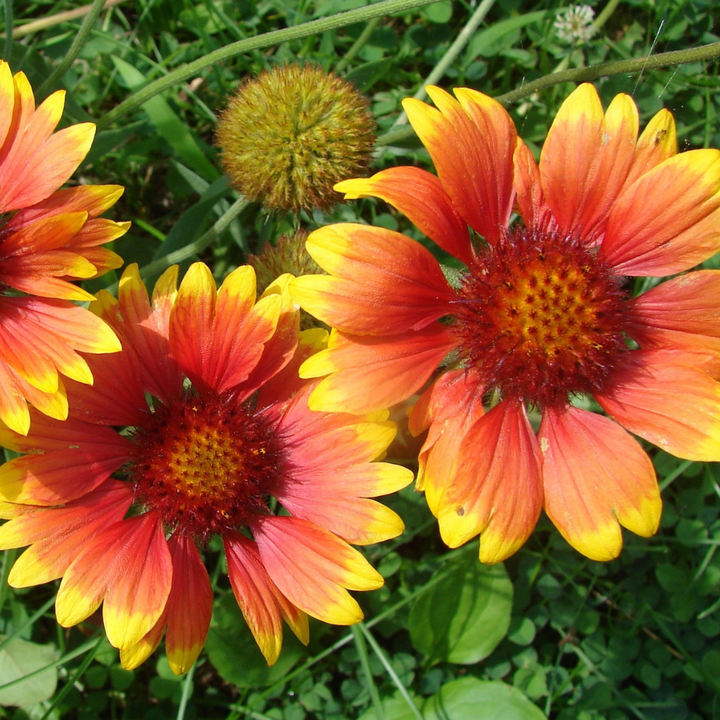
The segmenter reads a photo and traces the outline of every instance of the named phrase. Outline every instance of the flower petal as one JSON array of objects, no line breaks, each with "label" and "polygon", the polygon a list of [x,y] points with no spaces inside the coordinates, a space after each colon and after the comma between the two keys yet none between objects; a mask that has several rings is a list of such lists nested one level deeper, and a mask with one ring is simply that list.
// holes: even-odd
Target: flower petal
[{"label": "flower petal", "polygon": [[544,455],[543,474],[546,512],[568,542],[592,560],[607,561],[619,556],[622,545],[621,525],[646,538],[656,532],[660,519],[662,504],[652,462],[640,446],[626,431],[606,417],[572,407],[559,412],[549,410],[545,411],[538,437]]},{"label": "flower petal", "polygon": [[484,413],[483,398],[485,387],[478,372],[471,369],[459,369],[446,372],[422,395],[411,412],[408,429],[416,436],[428,428],[428,434],[419,454],[419,465],[416,490],[426,490],[426,499],[433,514],[437,515],[439,499],[444,491],[445,484],[453,481],[449,470],[456,460],[461,445],[467,432]]},{"label": "flower petal", "polygon": [[108,638],[111,644],[119,648],[135,644],[152,628],[164,610],[172,582],[172,564],[160,517],[152,513],[147,513],[117,523],[109,527],[78,555],[64,576],[57,595],[56,610],[58,621],[63,627],[70,627],[88,617],[104,599],[103,618]]},{"label": "flower petal", "polygon": [[[499,562],[516,552],[525,542],[536,525],[542,506],[541,458],[537,442],[522,405],[503,401],[477,420],[465,435],[454,464],[448,471],[450,477],[437,501],[437,515],[443,540],[449,547],[458,547],[481,532],[480,561],[487,563]],[[432,492],[430,475],[425,477],[426,492]]]},{"label": "flower petal", "polygon": [[172,266],[159,278],[155,286],[151,302],[144,284],[140,277],[138,265],[133,262],[124,272],[120,281],[117,304],[109,295],[97,294],[103,308],[99,313],[128,339],[127,343],[137,355],[147,391],[165,402],[178,396],[182,391],[184,376],[176,360],[170,352],[169,339],[169,327],[170,315],[177,293],[178,266]]},{"label": "flower petal", "polygon": [[665,109],[661,109],[650,121],[638,140],[632,165],[628,174],[625,186],[628,187],[643,174],[647,172],[668,158],[674,156],[677,152],[677,143],[675,122],[671,113]]},{"label": "flower petal", "polygon": [[317,377],[329,374],[315,389],[310,399],[310,409],[332,412],[348,412],[356,414],[384,409],[404,400],[422,387],[445,356],[457,346],[457,339],[447,328],[438,322],[420,331],[409,334],[377,338],[369,337],[345,336],[339,333],[332,334],[329,348],[308,359],[300,368],[301,377]]},{"label": "flower petal", "polygon": [[438,109],[434,109],[418,100],[405,99],[403,106],[414,129],[429,152],[444,188],[457,211],[467,223],[490,243],[495,245],[500,235],[500,229],[507,224],[513,201],[512,170],[512,157],[516,143],[516,132],[511,119],[502,106],[490,97],[465,88],[456,90],[457,100],[439,88],[430,86],[426,90]]},{"label": "flower petal", "polygon": [[634,157],[639,124],[637,109],[632,99],[626,94],[616,95],[604,116],[598,94],[593,86],[587,83],[581,85],[565,100],[557,114],[549,131],[541,153],[540,168],[544,195],[557,221],[561,233],[581,237],[589,244],[594,244],[603,232],[609,211],[625,182]]},{"label": "flower petal", "polygon": [[18,559],[9,574],[8,581],[12,587],[25,587],[52,581],[62,577],[79,552],[103,530],[122,519],[132,503],[132,491],[127,483],[111,480],[77,500],[58,508],[32,508],[0,527],[0,548],[6,549],[31,545]]},{"label": "flower petal", "polygon": [[[236,531],[228,531],[223,537],[230,581],[236,599],[246,621],[262,653],[269,665],[275,664],[279,656],[282,644],[282,616],[289,617],[290,603],[280,592],[269,576],[264,566],[256,544]],[[308,640],[307,617],[303,623],[295,611],[294,616],[300,623],[294,621],[291,625],[301,641],[307,644]]]},{"label": "flower petal", "polygon": [[433,255],[419,243],[401,234],[386,229],[348,223],[326,226],[312,233],[307,240],[308,253],[331,275],[309,275],[296,278],[291,284],[291,292],[304,309],[340,331],[362,335],[398,334],[410,329],[419,330],[449,312],[449,303],[455,297]]},{"label": "flower petal", "polygon": [[689,351],[711,352],[720,357],[720,271],[716,270],[703,270],[689,273],[662,283],[634,299],[629,313],[631,324],[627,332],[643,347],[659,347],[678,348]]},{"label": "flower petal", "polygon": [[345,588],[355,590],[370,590],[379,588],[384,581],[359,552],[330,532],[301,519],[286,516],[262,517],[253,519],[251,528],[257,541],[261,559],[268,573],[278,588],[289,601],[309,615],[328,623],[346,625],[358,622],[364,617],[358,605]]},{"label": "flower petal", "polygon": [[414,167],[393,167],[366,178],[347,180],[337,184],[334,189],[345,194],[345,199],[355,199],[363,197],[379,197],[400,211],[428,237],[447,252],[469,265],[473,262],[474,256],[467,225],[457,212],[439,179],[425,170]]},{"label": "flower petal", "polygon": [[630,353],[606,382],[606,389],[594,396],[606,412],[627,429],[679,457],[697,461],[720,461],[720,384],[694,365],[696,359],[692,355],[662,350],[642,350]]},{"label": "flower petal", "polygon": [[684,271],[707,259],[720,249],[720,150],[706,149],[685,152],[671,157],[640,177],[637,181],[623,191],[615,203],[609,218],[605,237],[600,248],[599,257],[612,265],[617,274],[640,276],[664,276]]},{"label": "flower petal", "polygon": [[213,594],[208,573],[193,541],[186,536],[176,533],[167,541],[172,559],[172,586],[167,604],[167,620],[166,651],[169,664],[174,673],[179,675],[188,672],[200,653],[205,643],[211,620],[213,604]]}]

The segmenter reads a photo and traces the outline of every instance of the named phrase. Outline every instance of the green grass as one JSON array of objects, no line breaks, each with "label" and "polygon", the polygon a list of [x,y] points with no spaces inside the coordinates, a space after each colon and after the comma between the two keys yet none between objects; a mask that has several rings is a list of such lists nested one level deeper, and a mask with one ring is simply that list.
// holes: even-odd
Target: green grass
[{"label": "green grass", "polygon": [[[367,615],[363,625],[353,630],[313,624],[308,649],[288,640],[278,665],[268,670],[245,628],[220,566],[215,573],[217,602],[207,650],[187,677],[174,678],[161,651],[134,672],[126,671],[94,622],[67,631],[57,627],[52,608],[55,586],[11,591],[5,581],[15,553],[4,553],[0,593],[0,679],[23,657],[23,680],[0,687],[0,718],[43,718],[208,718],[343,719],[478,718],[478,708],[492,708],[498,681],[514,687],[515,716],[505,709],[499,719],[616,720],[706,720],[720,717],[720,473],[718,466],[683,462],[655,450],[654,459],[666,502],[661,531],[648,541],[628,535],[621,559],[603,565],[585,559],[569,548],[545,519],[526,546],[501,568],[490,570],[476,563],[477,542],[450,553],[442,544],[422,496],[409,490],[388,501],[403,517],[409,530],[399,539],[368,549],[368,556],[388,580],[382,589],[359,598]],[[366,7],[362,0],[130,0],[100,11],[92,24],[76,18],[25,33],[35,22],[78,7],[78,2],[5,1],[5,19],[17,32],[13,41],[5,34],[4,57],[27,74],[41,97],[60,87],[68,89],[65,123],[93,120],[101,127],[91,154],[75,176],[84,182],[121,183],[127,191],[112,211],[113,219],[134,221],[129,234],[114,244],[127,263],[138,262],[150,282],[170,263],[204,259],[219,280],[267,242],[298,227],[311,229],[333,221],[362,219],[416,235],[408,221],[379,202],[354,202],[311,215],[271,214],[237,196],[222,177],[213,137],[216,117],[239,82],[274,64],[298,60],[338,70],[369,97],[381,138],[373,169],[416,162],[430,168],[428,155],[399,118],[402,99],[420,92],[428,76],[443,87],[466,85],[506,100],[521,135],[537,150],[572,81],[529,92],[527,85],[559,70],[567,80],[598,64],[627,62],[596,82],[605,104],[619,91],[633,95],[645,123],[663,105],[675,114],[681,148],[720,147],[720,88],[716,47],[704,59],[665,67],[636,61],[646,55],[688,50],[719,41],[720,13],[716,0],[626,0],[609,3],[601,26],[588,43],[571,46],[559,40],[552,24],[564,5],[556,0],[512,0],[483,3],[481,23],[477,5],[445,1],[337,26],[336,13]],[[112,273],[86,286],[92,291],[118,282]],[[145,98],[136,91],[154,82],[163,92]],[[210,548],[208,567],[221,562],[217,549]],[[303,29],[314,20],[327,29]],[[287,30],[279,39],[262,35]]]}]

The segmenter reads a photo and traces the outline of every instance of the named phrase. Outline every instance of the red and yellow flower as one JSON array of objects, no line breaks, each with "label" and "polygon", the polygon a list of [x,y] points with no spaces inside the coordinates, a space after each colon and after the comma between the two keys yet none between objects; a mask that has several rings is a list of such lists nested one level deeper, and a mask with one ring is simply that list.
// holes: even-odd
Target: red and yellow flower
[{"label": "red and yellow flower", "polygon": [[92,123],[82,123],[54,132],[64,108],[64,91],[55,92],[36,108],[30,83],[22,72],[13,76],[7,63],[0,61],[0,420],[19,433],[27,433],[30,420],[27,402],[46,414],[60,419],[67,416],[67,400],[61,375],[83,383],[92,383],[92,374],[80,353],[103,353],[119,351],[120,344],[105,322],[72,302],[92,300],[92,296],[69,281],[93,278],[123,264],[120,256],[101,246],[124,234],[130,223],[118,223],[98,217],[116,202],[123,190],[118,186],[80,186],[59,190],[86,156],[96,129]]},{"label": "red and yellow flower", "polygon": [[70,416],[63,422],[35,414],[28,436],[0,429],[0,442],[23,454],[0,467],[0,493],[7,522],[0,529],[0,548],[31,546],[19,557],[9,576],[10,585],[22,587],[62,578],[56,603],[58,622],[69,627],[89,617],[102,604],[105,630],[126,668],[136,667],[152,653],[166,632],[167,657],[175,673],[187,672],[202,649],[211,619],[213,593],[201,553],[213,535],[222,537],[230,584],[240,607],[268,663],[276,661],[281,647],[283,618],[301,641],[308,642],[308,615],[333,624],[354,624],[363,614],[348,591],[379,588],[383,580],[355,547],[399,536],[404,526],[396,514],[371,498],[398,490],[413,480],[410,470],[378,461],[396,432],[386,413],[363,416],[311,412],[306,405],[312,386],[299,380],[296,368],[323,342],[325,330],[298,331],[298,311],[287,293],[289,274],[274,282],[256,303],[255,273],[248,265],[231,272],[218,291],[208,267],[197,262],[176,290],[177,267],[161,276],[150,299],[134,265],[123,274],[117,300],[103,290],[94,308],[122,339],[122,352],[88,359],[96,382],[91,387],[69,380]]},{"label": "red and yellow flower", "polygon": [[[412,411],[413,432],[429,431],[420,456],[419,488],[424,489],[445,543],[454,548],[481,533],[480,560],[495,563],[515,552],[531,533],[543,508],[571,545],[593,559],[608,560],[621,552],[621,526],[645,537],[656,532],[662,506],[652,463],[631,432],[679,457],[701,461],[720,461],[720,276],[714,269],[685,273],[720,249],[720,150],[709,149],[678,153],[672,114],[660,110],[638,138],[638,111],[629,95],[617,95],[605,113],[594,87],[584,84],[563,103],[545,141],[538,165],[501,104],[476,91],[427,89],[437,108],[412,99],[404,103],[411,123],[431,155],[438,176],[414,167],[394,167],[367,179],[347,180],[336,187],[350,198],[378,196],[402,212],[445,253],[465,266],[446,275],[431,252],[411,238],[382,228],[353,224],[331,225],[312,233],[306,246],[328,275],[295,279],[290,288],[304,308],[335,328],[329,348],[308,359],[300,369],[303,377],[324,377],[310,397],[312,409],[362,413],[397,403],[435,379]],[[656,285],[647,278],[680,275]]]}]

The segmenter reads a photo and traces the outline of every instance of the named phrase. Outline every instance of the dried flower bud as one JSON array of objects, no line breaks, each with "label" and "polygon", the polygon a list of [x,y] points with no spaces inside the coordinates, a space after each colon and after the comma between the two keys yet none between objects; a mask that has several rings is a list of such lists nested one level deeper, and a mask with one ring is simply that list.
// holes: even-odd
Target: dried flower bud
[{"label": "dried flower bud", "polygon": [[366,101],[351,84],[317,67],[292,64],[271,69],[242,85],[219,120],[216,139],[221,149],[224,168],[235,187],[247,197],[275,210],[326,209],[339,199],[332,189],[336,182],[359,174],[367,164],[374,142],[374,123]]}]

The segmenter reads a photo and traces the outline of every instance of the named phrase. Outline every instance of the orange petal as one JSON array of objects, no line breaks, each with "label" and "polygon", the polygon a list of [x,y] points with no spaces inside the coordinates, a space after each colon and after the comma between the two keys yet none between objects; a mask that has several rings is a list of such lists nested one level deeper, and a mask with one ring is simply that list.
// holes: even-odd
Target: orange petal
[{"label": "orange petal", "polygon": [[421,388],[446,355],[457,346],[457,339],[446,327],[438,322],[420,331],[402,335],[377,338],[369,337],[345,336],[339,333],[332,334],[330,347],[309,358],[300,368],[301,377],[319,377],[329,374],[315,389],[310,399],[310,409],[331,412],[348,412],[356,414],[384,409],[404,400]]},{"label": "orange petal", "polygon": [[490,97],[464,88],[456,90],[457,100],[439,88],[428,86],[427,92],[437,107],[437,111],[418,100],[406,99],[403,104],[411,124],[430,154],[442,183],[455,208],[465,221],[491,244],[496,243],[500,235],[500,229],[506,225],[511,211],[513,198],[512,177],[512,157],[516,142],[516,133],[512,121],[502,106]]},{"label": "orange petal", "polygon": [[550,208],[544,198],[540,177],[540,171],[531,152],[522,139],[518,138],[514,158],[514,183],[516,191],[516,202],[521,216],[527,228],[542,232],[557,232],[557,227]]},{"label": "orange petal", "polygon": [[26,587],[51,581],[62,577],[71,563],[86,546],[103,530],[122,519],[132,503],[132,489],[128,484],[120,481],[110,480],[100,487],[77,500],[58,508],[33,508],[0,527],[0,548],[5,549],[32,545],[17,560],[8,577],[9,584],[14,587]]},{"label": "orange petal", "polygon": [[223,283],[218,294],[214,320],[211,351],[207,353],[205,365],[201,368],[184,366],[191,378],[198,376],[217,393],[222,393],[243,383],[257,366],[263,354],[265,344],[273,337],[284,306],[283,299],[280,294],[268,294],[255,304],[256,291],[255,272],[251,266],[241,266],[229,274]]},{"label": "orange petal", "polygon": [[95,124],[84,123],[71,126],[51,135],[60,118],[64,103],[64,91],[58,91],[46,99],[34,113],[25,126],[19,126],[12,147],[0,166],[0,207],[6,212],[30,206],[45,199],[67,181],[86,156],[95,135]]},{"label": "orange petal", "polygon": [[480,561],[487,563],[499,562],[516,552],[525,542],[536,525],[542,506],[541,458],[539,448],[523,407],[507,401],[503,401],[477,420],[465,435],[454,463],[447,471],[449,479],[440,481],[438,489],[434,485],[435,476],[426,475],[425,485],[427,495],[435,494],[438,519],[442,538],[451,547],[458,547],[481,532]]},{"label": "orange petal", "polygon": [[30,414],[26,398],[21,386],[18,375],[0,360],[0,421],[13,431],[22,435],[27,435],[30,427]]},{"label": "orange petal", "polygon": [[630,97],[624,94],[616,95],[604,116],[597,92],[593,86],[587,83],[580,86],[564,101],[549,131],[541,153],[540,168],[544,195],[563,234],[581,237],[589,243],[594,243],[602,234],[610,209],[624,184],[633,160],[639,126],[637,108]]},{"label": "orange petal", "polygon": [[19,211],[8,223],[9,228],[16,229],[40,218],[67,213],[86,212],[89,218],[97,217],[114,204],[124,192],[124,187],[117,185],[80,185],[75,187],[62,189],[55,192],[46,199],[32,206]]},{"label": "orange petal", "polygon": [[282,644],[282,628],[279,592],[267,573],[255,544],[243,535],[234,531],[223,533],[223,538],[230,582],[238,604],[258,646],[269,665],[275,664],[279,656]]},{"label": "orange petal", "polygon": [[710,352],[720,357],[720,274],[719,270],[703,270],[689,273],[662,283],[634,299],[630,311],[631,324],[627,332],[643,347],[658,347],[677,348],[690,351]]},{"label": "orange petal", "polygon": [[[169,340],[169,321],[176,294],[178,267],[173,265],[157,281],[151,302],[144,284],[140,277],[138,265],[133,262],[124,272],[120,282],[118,297],[119,301],[117,320],[132,349],[137,356],[147,391],[166,402],[182,393],[184,375],[170,351]],[[113,322],[110,305],[101,313],[109,322]],[[111,301],[110,296],[97,295],[104,300]]]},{"label": "orange petal", "polygon": [[167,605],[167,617],[168,627],[166,639],[166,651],[169,664],[174,673],[179,675],[188,672],[203,648],[208,631],[212,614],[213,594],[208,573],[193,541],[185,536],[175,533],[168,542],[172,559],[173,573],[172,587]]},{"label": "orange petal", "polygon": [[621,525],[646,538],[655,533],[659,524],[662,504],[652,462],[636,441],[623,429],[606,417],[572,407],[561,412],[546,410],[538,436],[544,456],[543,473],[546,512],[568,542],[579,551],[593,560],[606,561],[618,556],[622,546]]},{"label": "orange petal", "polygon": [[697,360],[693,355],[661,350],[642,350],[630,353],[606,382],[606,389],[595,396],[600,405],[618,422],[632,432],[657,445],[667,452],[686,459],[711,462],[720,460],[720,384],[695,366]]},{"label": "orange petal", "polygon": [[291,292],[304,309],[340,331],[361,335],[398,334],[410,329],[419,330],[449,312],[449,304],[455,297],[433,255],[419,243],[401,234],[382,228],[347,223],[326,226],[312,233],[307,240],[307,250],[322,268],[333,275],[308,275],[297,278],[291,283]]},{"label": "orange petal", "polygon": [[416,436],[428,428],[428,434],[419,454],[419,465],[416,489],[425,490],[425,477],[430,477],[430,489],[426,497],[432,512],[437,515],[437,499],[445,483],[451,479],[448,470],[454,463],[466,433],[484,413],[483,403],[484,385],[478,373],[471,369],[459,369],[446,372],[421,396],[412,411],[409,420],[409,429]]},{"label": "orange petal", "polygon": [[668,158],[674,156],[677,152],[677,143],[675,122],[671,113],[665,109],[661,109],[650,121],[638,140],[634,158],[626,182],[626,188],[642,175],[650,170]]},{"label": "orange petal", "polygon": [[160,518],[152,512],[118,522],[109,527],[79,554],[63,577],[56,600],[56,612],[59,623],[66,628],[76,624],[96,610],[104,599],[103,618],[109,642],[119,648],[135,644],[151,629],[163,612],[172,583],[172,565]]},{"label": "orange petal", "polygon": [[720,150],[709,149],[685,152],[670,158],[643,175],[619,196],[610,215],[605,236],[598,257],[612,265],[617,274],[640,276],[664,276],[684,271],[706,260],[720,249]]},{"label": "orange petal", "polygon": [[68,428],[66,449],[16,457],[0,466],[0,497],[4,500],[23,504],[44,505],[55,505],[73,500],[95,489],[116,470],[132,459],[132,445],[128,439],[109,428],[97,427],[98,439],[93,444],[76,443]]},{"label": "orange petal", "polygon": [[[293,275],[283,274],[267,287],[261,298],[261,302],[266,296],[275,295],[279,301],[279,312],[274,334],[264,343],[261,356],[254,368],[242,384],[242,392],[238,391],[238,397],[247,398],[253,393],[262,389],[280,373],[282,375],[274,390],[283,393],[284,399],[289,399],[302,386],[297,371],[301,361],[295,359],[300,337],[300,310],[289,293],[289,285]],[[270,394],[262,393],[264,400],[256,399],[258,409]],[[320,334],[327,334],[321,330]],[[291,363],[293,368],[288,368]],[[270,306],[266,306],[265,312]]]},{"label": "orange petal", "polygon": [[473,262],[474,256],[467,225],[458,213],[437,177],[420,168],[403,166],[390,168],[380,172],[369,178],[352,179],[338,183],[334,189],[345,194],[345,199],[354,199],[364,197],[378,197],[390,204],[404,214],[427,236],[447,252],[469,265]]},{"label": "orange petal", "polygon": [[188,270],[181,284],[171,311],[169,326],[169,336],[174,356],[185,371],[193,373],[192,381],[202,381],[202,373],[212,349],[212,329],[217,297],[217,287],[210,270],[204,263],[194,263]]},{"label": "orange petal", "polygon": [[370,590],[379,588],[384,581],[359,552],[330,532],[301,519],[284,516],[254,518],[251,528],[256,539],[263,564],[277,587],[290,602],[311,616],[332,624],[348,625],[361,621],[363,614],[358,605],[345,588],[355,590]]},{"label": "orange petal", "polygon": [[[304,380],[299,377],[299,369],[303,362],[320,350],[326,348],[329,334],[324,328],[312,328],[300,332],[297,336],[296,346],[292,357],[279,372],[275,372],[258,387],[258,392],[256,403],[257,408],[282,408],[284,403],[289,400],[307,384]],[[278,353],[283,350],[279,339],[265,346],[271,351],[271,356],[276,358],[275,349],[276,343],[278,347]],[[278,333],[285,334],[281,326]],[[252,388],[259,383],[251,383]],[[264,357],[260,364],[264,364]]]},{"label": "orange petal", "polygon": [[62,247],[74,236],[79,232],[87,220],[88,216],[86,212],[77,212],[41,218],[20,228],[3,239],[4,257],[50,251]]}]

